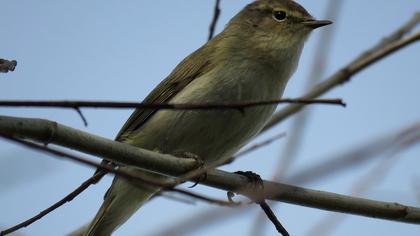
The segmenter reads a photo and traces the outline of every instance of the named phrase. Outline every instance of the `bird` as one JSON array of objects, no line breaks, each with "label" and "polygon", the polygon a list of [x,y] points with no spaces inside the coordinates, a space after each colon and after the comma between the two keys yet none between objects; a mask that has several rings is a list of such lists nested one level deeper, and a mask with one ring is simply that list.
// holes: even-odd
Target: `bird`
[{"label": "bird", "polygon": [[[256,0],[247,5],[229,21],[224,30],[181,61],[167,77],[153,89],[143,102],[148,103],[200,104],[223,103],[236,103],[280,99],[288,81],[296,69],[305,43],[312,30],[333,23],[326,20],[317,20],[295,1],[289,0]],[[275,110],[276,104],[245,108],[242,113],[234,109],[190,110],[169,110],[135,109],[116,137],[116,141],[161,153],[169,154],[180,157],[196,157],[205,164],[219,165],[225,162],[262,129]],[[109,236],[154,195],[160,191],[160,187],[131,181],[116,175],[104,198],[103,203],[93,220],[84,226],[69,234],[73,236]],[[132,166],[118,165],[120,169],[131,172],[146,171]],[[169,175],[161,178],[174,178]]]}]

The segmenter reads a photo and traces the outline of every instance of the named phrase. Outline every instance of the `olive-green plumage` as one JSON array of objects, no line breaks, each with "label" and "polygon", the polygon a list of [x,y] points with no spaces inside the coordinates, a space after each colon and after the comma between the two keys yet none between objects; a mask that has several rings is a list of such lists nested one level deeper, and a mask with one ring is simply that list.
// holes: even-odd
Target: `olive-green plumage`
[{"label": "olive-green plumage", "polygon": [[[280,98],[288,80],[296,69],[304,42],[312,29],[325,25],[331,22],[314,20],[305,9],[292,0],[257,0],[247,6],[232,19],[221,33],[183,60],[166,79],[161,82],[143,101],[147,103],[208,103],[258,101]],[[117,135],[116,140],[147,149],[177,156],[196,156],[206,163],[221,164],[260,131],[273,113],[275,105],[247,108],[243,114],[233,110],[196,110],[192,111],[136,109]],[[145,202],[158,191],[159,187],[152,187],[139,183],[133,183],[123,178],[115,177],[111,187],[105,195],[104,202],[92,222],[72,233],[71,235],[109,235],[122,224]],[[134,167],[121,166],[128,171],[142,171]]]}]

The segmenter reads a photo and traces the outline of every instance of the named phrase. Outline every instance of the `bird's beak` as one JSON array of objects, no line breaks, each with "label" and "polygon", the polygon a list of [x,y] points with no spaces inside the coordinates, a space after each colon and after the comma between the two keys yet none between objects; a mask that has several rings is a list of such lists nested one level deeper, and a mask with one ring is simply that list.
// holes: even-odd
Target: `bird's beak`
[{"label": "bird's beak", "polygon": [[302,24],[309,28],[314,29],[328,25],[333,23],[332,21],[326,20],[310,20],[302,22]]}]

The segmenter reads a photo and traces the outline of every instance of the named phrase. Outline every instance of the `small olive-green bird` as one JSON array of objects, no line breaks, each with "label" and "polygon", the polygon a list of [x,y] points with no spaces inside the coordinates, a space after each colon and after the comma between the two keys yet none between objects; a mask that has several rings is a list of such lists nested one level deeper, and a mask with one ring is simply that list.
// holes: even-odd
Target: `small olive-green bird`
[{"label": "small olive-green bird", "polygon": [[[312,30],[331,23],[330,21],[317,21],[301,6],[292,0],[258,0],[251,3],[233,17],[222,32],[183,60],[145,99],[145,103],[232,103],[280,99],[287,82],[296,69],[305,41]],[[209,164],[221,164],[235,153],[263,128],[275,109],[275,105],[246,108],[244,114],[231,110],[164,110],[136,109],[118,134],[116,140],[121,142],[162,153],[166,153],[178,156],[195,156]],[[105,196],[104,201],[94,219],[88,224],[72,233],[71,235],[98,236],[110,235],[160,189],[132,182],[116,176]],[[126,166],[120,168],[129,171],[141,171],[136,167]]]}]

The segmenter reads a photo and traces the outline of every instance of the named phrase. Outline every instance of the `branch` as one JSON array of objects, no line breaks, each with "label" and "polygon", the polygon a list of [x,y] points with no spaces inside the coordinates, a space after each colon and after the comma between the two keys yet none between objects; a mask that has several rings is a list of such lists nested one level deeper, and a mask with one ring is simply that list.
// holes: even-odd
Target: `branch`
[{"label": "branch", "polygon": [[[315,159],[327,159],[320,163],[315,163],[308,167],[300,170],[295,174],[281,180],[295,185],[308,184],[326,177],[330,177],[341,172],[358,166],[371,160],[375,157],[379,158],[391,152],[408,148],[410,143],[417,144],[420,140],[420,122],[416,122],[386,134],[381,134],[376,138],[370,141],[362,141],[363,145],[350,148],[350,150],[344,153],[340,152],[328,158],[312,158]],[[166,235],[171,232],[181,232],[180,235],[186,234],[204,227],[208,224],[214,224],[220,221],[227,220],[236,216],[249,213],[249,207],[245,207],[234,210],[222,208],[213,208],[202,211],[186,219],[160,230],[152,235]]]},{"label": "branch", "polygon": [[117,163],[121,163],[128,165],[138,166],[148,170],[167,173],[174,175],[178,175],[193,169],[197,166],[197,162],[193,159],[181,158],[176,158],[170,155],[157,153],[118,142],[63,125],[48,120],[28,118],[21,118],[4,116],[0,116],[0,134],[28,139],[47,144],[51,143],[63,146],[100,157]]},{"label": "branch", "polygon": [[[371,65],[379,61],[385,57],[411,44],[420,40],[420,32],[417,32],[403,39],[391,43],[384,46],[382,41],[377,45],[363,53],[347,65],[339,70],[323,82],[320,83],[302,97],[306,99],[312,99],[320,96],[339,85],[340,85],[349,81],[351,77]],[[270,121],[265,126],[261,133],[267,130],[297,112],[301,110],[304,106],[295,104],[286,107],[274,114]]]},{"label": "branch", "polygon": [[272,105],[286,103],[306,104],[304,105],[316,104],[339,105],[344,107],[347,105],[340,99],[318,99],[286,98],[281,99],[267,100],[261,101],[243,102],[221,103],[211,103],[197,104],[185,103],[181,104],[161,103],[150,103],[128,102],[98,101],[57,101],[35,100],[0,100],[0,106],[7,107],[54,107],[78,109],[83,108],[114,108],[125,109],[130,108],[153,109],[186,110],[209,110],[232,109],[237,109],[241,110],[245,108],[260,106]]},{"label": "branch", "polygon": [[18,139],[0,134],[0,136],[11,141],[18,143],[27,147],[58,156],[63,158],[67,158],[71,160],[76,161],[95,168],[101,170],[96,172],[93,176],[84,182],[75,190],[59,201],[27,220],[5,230],[0,232],[0,236],[6,235],[28,226],[66,203],[71,201],[93,183],[95,183],[101,179],[106,173],[112,173],[131,180],[138,181],[152,185],[164,187],[163,191],[170,191],[175,192],[199,199],[210,203],[225,206],[239,206],[241,203],[233,203],[211,198],[201,195],[180,189],[175,189],[174,186],[179,182],[171,181],[164,182],[156,178],[154,178],[149,175],[143,174],[143,172],[137,172],[135,173],[116,168],[112,165],[108,165],[91,161],[85,158],[74,155],[69,153],[45,146]]},{"label": "branch", "polygon": [[[108,159],[113,161],[145,168],[144,164],[147,162],[149,167],[153,167],[153,171],[158,171],[163,174],[172,174],[175,172],[159,165],[167,165],[167,163],[162,163],[162,159],[168,158],[172,163],[171,168],[178,170],[191,168],[192,160],[184,160],[168,155],[159,154],[125,144],[112,141],[67,127],[64,128],[68,134],[73,134],[77,139],[69,140],[68,144],[62,142],[61,136],[65,135],[62,129],[58,128],[63,126],[53,122],[45,121],[42,127],[47,130],[56,130],[57,132],[52,136],[50,132],[36,132],[40,127],[42,120],[5,117],[0,117],[0,133],[8,135],[13,133],[22,137],[37,140],[41,140],[50,137],[55,137],[49,140],[60,141],[55,143],[64,146],[71,147],[84,152],[88,149],[90,154],[97,156],[103,156],[103,150],[106,150],[113,154],[107,154]],[[264,189],[262,193],[266,199],[285,202],[304,206],[333,211],[378,218],[410,223],[420,224],[420,208],[405,206],[400,204],[370,200],[303,188],[269,181],[264,181]],[[201,183],[209,186],[246,195],[253,195],[249,191],[249,185],[248,178],[243,176],[219,170],[210,170],[207,175],[207,179]],[[126,156],[127,154],[134,155],[126,151],[132,148],[136,149],[136,157],[139,161],[134,162]],[[141,160],[151,158],[146,162]],[[44,127],[47,123],[51,127]],[[3,127],[6,122],[9,126]],[[17,124],[13,124],[14,119]],[[42,134],[37,137],[36,134]]]},{"label": "branch", "polygon": [[220,15],[221,10],[220,9],[220,0],[215,0],[215,4],[214,9],[213,18],[210,24],[209,28],[209,32],[208,41],[209,41],[213,38],[215,30],[216,25]]},{"label": "branch", "polygon": [[362,146],[353,147],[348,151],[343,153],[341,152],[328,158],[321,158],[326,160],[311,165],[301,170],[295,174],[289,176],[283,180],[289,183],[298,184],[307,183],[311,181],[318,180],[318,181],[325,177],[333,175],[365,163],[377,157],[381,157],[390,153],[398,151],[409,147],[410,145],[418,143],[420,140],[420,120],[414,123],[401,129],[401,128],[388,134],[382,134],[377,138],[373,140],[363,142]]},{"label": "branch", "polygon": [[17,64],[17,62],[16,60],[8,61],[10,60],[1,59],[0,57],[0,72],[5,73],[9,72],[10,71],[14,71]]},{"label": "branch", "polygon": [[96,174],[85,181],[77,188],[75,190],[59,201],[42,211],[36,215],[25,221],[7,229],[2,231],[0,231],[1,236],[9,234],[18,230],[22,228],[26,227],[35,222],[64,204],[71,201],[82,192],[91,185],[92,182],[96,182],[97,181],[101,178],[100,173],[96,173]]}]

